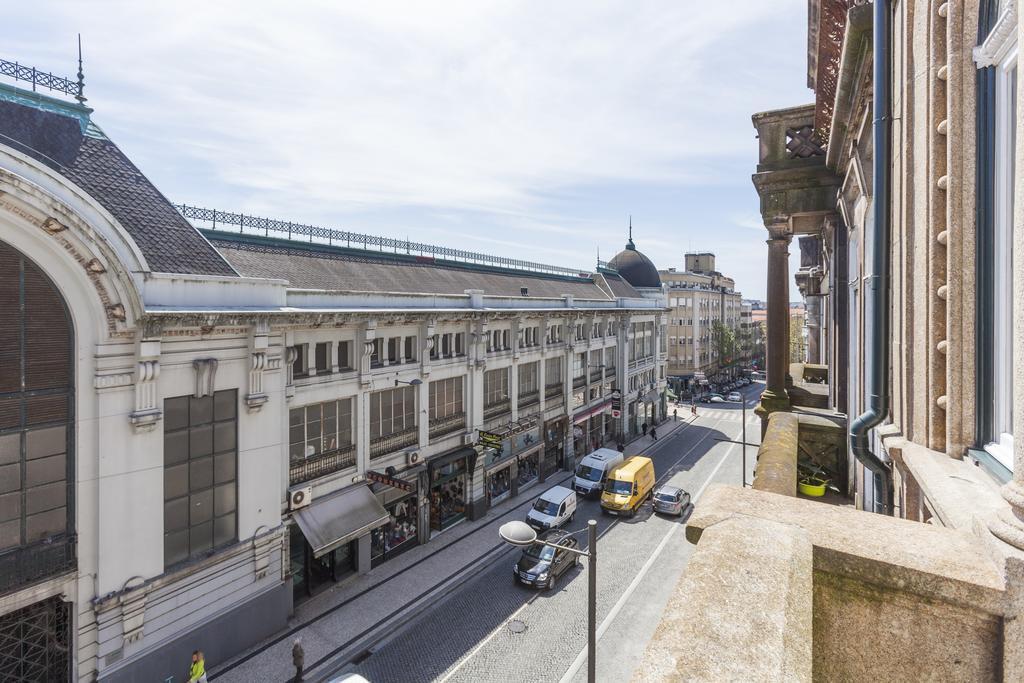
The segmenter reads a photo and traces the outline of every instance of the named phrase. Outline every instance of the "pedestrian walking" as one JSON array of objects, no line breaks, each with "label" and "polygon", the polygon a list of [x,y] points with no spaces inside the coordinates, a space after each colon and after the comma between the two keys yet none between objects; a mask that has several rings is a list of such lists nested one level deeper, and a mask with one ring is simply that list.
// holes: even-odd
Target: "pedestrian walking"
[{"label": "pedestrian walking", "polygon": [[203,653],[196,649],[192,654],[192,660],[188,675],[188,683],[207,683],[207,677],[205,669],[205,661]]},{"label": "pedestrian walking", "polygon": [[650,430],[650,434],[654,442],[658,440],[656,429],[653,425]]},{"label": "pedestrian walking", "polygon": [[642,422],[642,431],[644,436],[646,436],[648,431],[648,425],[645,421],[643,424]]},{"label": "pedestrian walking", "polygon": [[678,420],[678,408],[674,408],[673,411],[673,420],[676,421]]},{"label": "pedestrian walking", "polygon": [[292,656],[295,669],[295,675],[293,681],[296,683],[301,683],[303,680],[304,656],[304,651],[301,645],[300,639],[296,638],[293,643]]},{"label": "pedestrian walking", "polygon": [[697,408],[695,403],[691,403],[691,414],[693,417],[697,417]]}]

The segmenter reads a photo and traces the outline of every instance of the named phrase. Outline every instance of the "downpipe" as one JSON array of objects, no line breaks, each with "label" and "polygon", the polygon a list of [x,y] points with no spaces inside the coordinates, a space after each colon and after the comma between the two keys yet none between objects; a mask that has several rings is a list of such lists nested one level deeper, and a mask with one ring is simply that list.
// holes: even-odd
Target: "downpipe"
[{"label": "downpipe", "polygon": [[888,343],[890,338],[891,321],[889,307],[891,220],[891,77],[892,61],[891,38],[891,0],[875,0],[873,22],[873,171],[874,178],[872,272],[868,282],[869,290],[868,309],[872,325],[868,351],[868,409],[851,422],[849,430],[851,453],[882,485],[875,488],[874,512],[892,515],[892,474],[889,466],[871,451],[868,432],[881,423],[889,413],[889,378],[891,368]]}]

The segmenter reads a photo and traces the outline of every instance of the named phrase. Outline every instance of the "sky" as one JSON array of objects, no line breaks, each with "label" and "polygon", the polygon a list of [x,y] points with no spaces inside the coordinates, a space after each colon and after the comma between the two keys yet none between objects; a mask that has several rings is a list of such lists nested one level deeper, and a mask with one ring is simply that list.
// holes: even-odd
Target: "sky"
[{"label": "sky", "polygon": [[588,269],[623,249],[631,215],[636,245],[660,268],[680,267],[688,250],[714,251],[719,270],[732,277],[746,298],[765,299],[767,248],[751,177],[758,149],[750,114],[813,101],[806,84],[806,0],[519,1],[347,2],[56,2],[45,0],[6,6],[0,33],[0,57],[64,75],[75,75],[75,34],[82,33],[87,99],[97,123],[172,201]]}]

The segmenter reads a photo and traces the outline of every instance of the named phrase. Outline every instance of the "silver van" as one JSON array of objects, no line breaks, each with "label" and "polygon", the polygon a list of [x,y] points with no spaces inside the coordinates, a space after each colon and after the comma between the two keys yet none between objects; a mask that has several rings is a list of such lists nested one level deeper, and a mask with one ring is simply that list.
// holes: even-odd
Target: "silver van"
[{"label": "silver van", "polygon": [[574,490],[582,496],[600,495],[609,471],[624,460],[624,453],[606,448],[600,448],[585,456],[577,466],[573,483]]}]

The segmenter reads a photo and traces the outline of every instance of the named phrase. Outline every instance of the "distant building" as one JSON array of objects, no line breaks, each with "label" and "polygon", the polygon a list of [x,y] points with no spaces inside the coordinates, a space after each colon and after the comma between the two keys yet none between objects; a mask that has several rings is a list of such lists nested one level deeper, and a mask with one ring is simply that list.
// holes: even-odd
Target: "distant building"
[{"label": "distant building", "polygon": [[[661,280],[667,287],[668,306],[667,345],[668,354],[667,371],[677,392],[688,394],[699,392],[738,373],[739,369],[747,359],[741,338],[744,332],[741,317],[742,295],[734,289],[734,281],[716,270],[715,255],[709,252],[684,254],[685,269],[681,271],[671,268],[659,272]],[[713,328],[717,321],[735,334],[739,347],[732,357],[722,357],[714,339]]]}]

